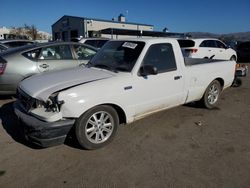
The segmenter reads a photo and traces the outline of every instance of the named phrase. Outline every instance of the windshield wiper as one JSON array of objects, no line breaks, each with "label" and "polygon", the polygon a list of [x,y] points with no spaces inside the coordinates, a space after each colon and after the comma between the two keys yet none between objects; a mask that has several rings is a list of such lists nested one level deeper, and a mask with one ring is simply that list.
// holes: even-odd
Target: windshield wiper
[{"label": "windshield wiper", "polygon": [[115,68],[115,70],[125,72],[129,72],[129,68],[124,66],[119,66]]},{"label": "windshield wiper", "polygon": [[103,64],[96,64],[92,66],[95,67],[108,70],[116,73],[119,71],[117,71],[111,67],[107,65]]}]

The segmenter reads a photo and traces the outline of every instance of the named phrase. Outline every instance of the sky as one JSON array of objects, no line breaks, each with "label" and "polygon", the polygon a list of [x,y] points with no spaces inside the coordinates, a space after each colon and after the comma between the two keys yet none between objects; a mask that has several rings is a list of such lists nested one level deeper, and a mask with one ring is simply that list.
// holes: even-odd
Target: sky
[{"label": "sky", "polygon": [[45,31],[51,33],[51,25],[54,23],[64,15],[104,19],[110,20],[113,18],[117,18],[120,13],[124,14],[128,22],[133,22],[154,25],[154,31],[161,31],[166,27],[172,32],[209,32],[221,34],[223,33],[242,32],[250,31],[250,0],[204,0],[173,0],[169,1],[165,0],[101,0],[30,0],[0,0],[1,4],[0,17],[0,27],[19,27],[25,24],[30,25],[35,25],[38,30]]}]

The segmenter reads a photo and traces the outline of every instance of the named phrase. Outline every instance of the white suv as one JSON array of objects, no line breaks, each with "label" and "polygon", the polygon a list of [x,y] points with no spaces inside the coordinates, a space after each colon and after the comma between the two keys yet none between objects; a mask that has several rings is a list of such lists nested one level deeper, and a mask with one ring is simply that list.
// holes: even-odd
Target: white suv
[{"label": "white suv", "polygon": [[225,44],[221,41],[217,39],[208,38],[204,38],[202,39],[178,39],[178,41],[182,50],[183,55],[184,57],[197,58],[206,58],[215,59],[228,60],[232,60],[236,61],[237,59],[236,51],[230,48]]},{"label": "white suv", "polygon": [[82,43],[92,46],[98,49],[100,49],[106,42],[110,40],[111,39],[103,38],[83,38],[78,42]]}]

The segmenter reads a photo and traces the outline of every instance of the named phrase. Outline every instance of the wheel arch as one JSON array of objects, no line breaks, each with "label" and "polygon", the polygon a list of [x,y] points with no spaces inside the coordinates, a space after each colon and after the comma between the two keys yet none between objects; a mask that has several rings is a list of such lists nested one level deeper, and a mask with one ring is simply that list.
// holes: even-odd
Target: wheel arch
[{"label": "wheel arch", "polygon": [[222,89],[223,91],[224,85],[224,80],[222,78],[218,77],[219,78],[216,78],[213,80],[209,82],[202,95],[200,98],[204,97],[206,91],[209,86],[212,82],[216,80],[220,83]]},{"label": "wheel arch", "polygon": [[224,86],[224,80],[223,79],[218,77],[219,78],[217,78],[213,80],[217,80],[220,84],[223,90]]},{"label": "wheel arch", "polygon": [[237,56],[236,55],[232,55],[230,58],[230,60],[235,59],[236,63],[237,61]]},{"label": "wheel arch", "polygon": [[105,105],[113,107],[117,113],[119,120],[119,124],[126,124],[127,122],[126,114],[125,112],[119,105],[110,103],[103,103],[105,104],[101,104],[97,106],[104,105]]},{"label": "wheel arch", "polygon": [[125,112],[123,108],[116,104],[112,103],[101,103],[96,105],[95,105],[88,108],[89,109],[84,112],[84,113],[91,109],[92,109],[99,106],[109,106],[113,108],[117,113],[119,121],[119,124],[126,124],[127,122],[127,117]]},{"label": "wheel arch", "polygon": [[220,84],[223,90],[224,86],[224,80],[222,78],[218,77],[219,78],[216,78],[208,83],[208,84],[204,92],[203,91],[203,96],[205,94],[206,90],[213,81],[217,80]]},{"label": "wheel arch", "polygon": [[[224,80],[222,78],[218,77],[219,78],[216,78],[209,83],[205,91],[204,92],[203,96],[199,101],[200,104],[205,107],[209,109],[215,108],[217,104],[219,96],[222,91],[224,87]],[[208,90],[211,84],[215,82],[216,81],[217,83],[221,87],[220,89],[222,90],[220,90],[218,95],[216,101],[211,104],[210,103],[208,100]]]}]

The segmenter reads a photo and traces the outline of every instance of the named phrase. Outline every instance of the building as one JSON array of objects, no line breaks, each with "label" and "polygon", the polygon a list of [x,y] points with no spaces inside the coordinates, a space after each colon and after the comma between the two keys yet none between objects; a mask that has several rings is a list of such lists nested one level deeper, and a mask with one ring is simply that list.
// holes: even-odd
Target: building
[{"label": "building", "polygon": [[[116,22],[115,19],[109,20],[98,19],[92,18],[81,17],[69,16],[66,15],[62,17],[56,22],[52,25],[52,30],[53,40],[61,40],[68,41],[73,38],[86,37],[100,37],[115,38],[122,37],[118,35],[120,34],[113,34],[112,32],[113,29],[133,30],[142,31],[153,31],[153,25],[144,24],[136,23],[126,22],[126,19],[124,15],[120,14]],[[101,31],[106,31],[108,30],[112,31],[110,32],[109,34],[105,34]]]},{"label": "building", "polygon": [[0,39],[5,39],[6,38],[6,34],[7,36],[10,32],[10,30],[5,27],[0,27]]}]

